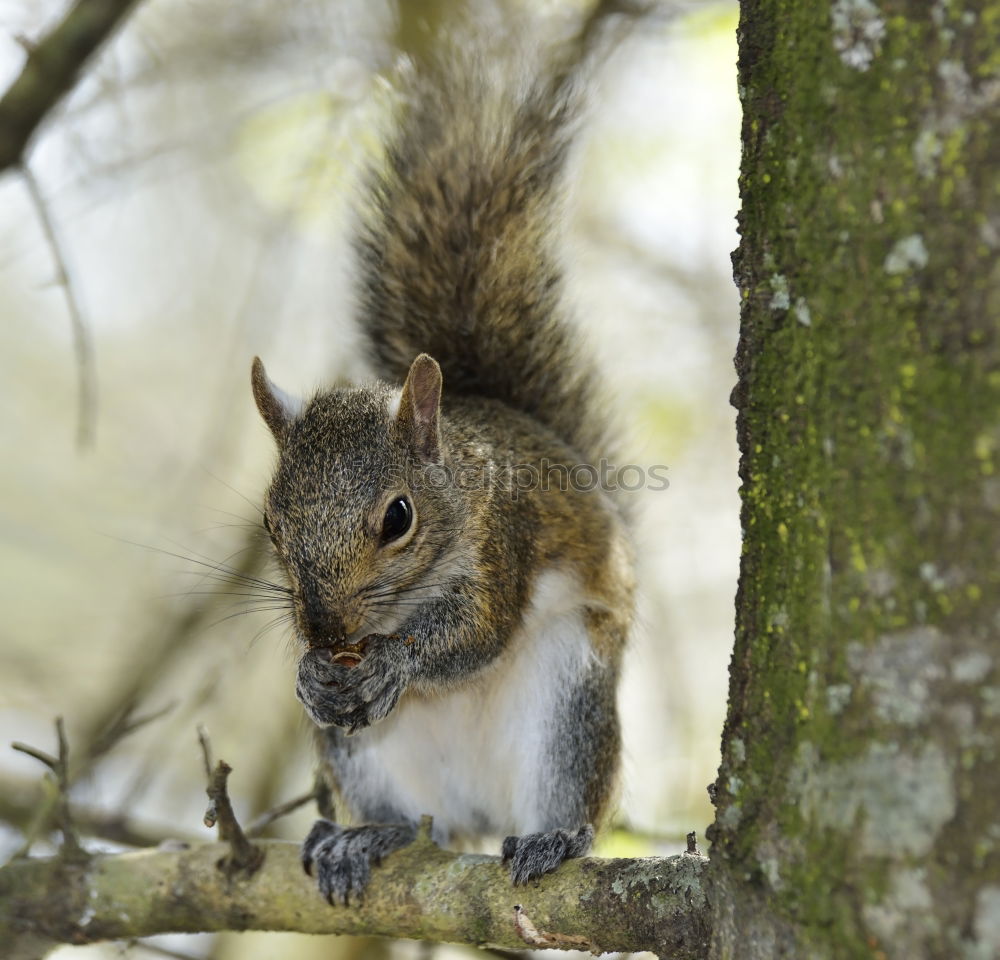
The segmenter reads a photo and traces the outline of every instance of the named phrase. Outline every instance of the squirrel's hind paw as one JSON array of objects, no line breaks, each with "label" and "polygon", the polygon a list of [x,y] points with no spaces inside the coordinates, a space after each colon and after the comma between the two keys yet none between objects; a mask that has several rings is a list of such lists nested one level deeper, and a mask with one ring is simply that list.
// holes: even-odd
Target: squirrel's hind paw
[{"label": "squirrel's hind paw", "polygon": [[369,825],[354,827],[342,827],[327,820],[317,820],[302,845],[301,858],[305,871],[316,877],[320,893],[332,904],[347,905],[352,897],[356,903],[360,900],[369,880],[372,866],[377,866],[386,855],[414,841],[416,828],[409,824]]},{"label": "squirrel's hind paw", "polygon": [[502,846],[503,864],[508,865],[513,884],[522,885],[556,869],[567,859],[584,856],[590,850],[594,834],[593,828],[589,824],[581,827],[575,833],[559,830],[522,836],[510,836],[505,839]]}]

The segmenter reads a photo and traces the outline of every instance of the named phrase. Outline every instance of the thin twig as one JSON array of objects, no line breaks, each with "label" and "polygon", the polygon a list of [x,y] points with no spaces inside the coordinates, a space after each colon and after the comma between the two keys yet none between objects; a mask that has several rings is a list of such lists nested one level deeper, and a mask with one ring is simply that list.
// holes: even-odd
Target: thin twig
[{"label": "thin twig", "polygon": [[332,788],[328,779],[321,770],[316,770],[314,782],[314,790],[316,798],[317,809],[321,817],[332,821],[336,821],[336,814]]},{"label": "thin twig", "polygon": [[702,854],[698,846],[697,839],[697,832],[691,831],[686,836],[686,854],[700,857]]},{"label": "thin twig", "polygon": [[[231,876],[236,873],[251,875],[257,871],[263,861],[264,854],[262,849],[251,843],[243,831],[237,819],[228,794],[227,781],[232,769],[225,761],[220,760],[211,774],[207,788],[210,803],[204,819],[206,826],[218,824],[220,840],[229,844],[230,854],[220,866],[226,874]],[[203,748],[207,749],[207,741],[203,741]]]},{"label": "thin twig", "polygon": [[317,788],[315,787],[308,792],[276,806],[257,817],[247,826],[246,833],[247,837],[259,837],[271,823],[293,812],[313,800],[317,799]]},{"label": "thin twig", "polygon": [[200,746],[203,766],[206,782],[209,786],[209,804],[203,816],[203,822],[206,827],[211,828],[215,826],[218,819],[218,815],[211,789],[213,770],[210,741],[207,729],[200,723],[197,727],[198,742]]},{"label": "thin twig", "polygon": [[69,768],[69,750],[63,717],[56,717],[56,726],[58,745],[58,765],[55,771],[58,789],[57,818],[63,837],[62,853],[70,859],[86,859],[87,855],[80,843],[79,836],[72,818],[69,795],[71,783]]},{"label": "thin twig", "polygon": [[18,752],[28,755],[42,763],[54,772],[58,764],[58,760],[47,753],[39,749],[19,741],[11,742],[11,748]]},{"label": "thin twig", "polygon": [[231,854],[221,866],[228,875],[241,872],[251,875],[258,869],[263,859],[263,851],[250,842],[240,825],[234,811],[228,794],[227,781],[232,769],[225,761],[219,760],[213,769],[212,765],[210,740],[206,728],[200,724],[197,730],[207,782],[206,791],[210,801],[203,818],[206,827],[218,826],[220,840],[229,844]]},{"label": "thin twig", "polygon": [[[127,706],[91,741],[90,745],[77,753],[82,755],[79,761],[67,766],[66,775],[67,784],[65,792],[67,796],[71,787],[100,759],[109,752],[126,736],[143,726],[161,717],[173,709],[175,704],[171,703],[158,711],[133,719],[134,705]],[[25,856],[37,838],[50,829],[54,813],[58,822],[58,810],[62,791],[56,789],[42,799],[34,811],[30,823],[24,830],[25,840],[15,856]],[[91,830],[95,835],[125,843],[131,843],[126,839],[119,839],[130,834],[124,825],[124,815],[117,818],[104,817],[92,820],[97,829]],[[44,752],[23,743],[17,742],[12,744],[13,749],[31,756],[43,763],[55,774],[59,761]]]},{"label": "thin twig", "polygon": [[137,0],[77,0],[62,20],[37,42],[22,38],[21,44],[28,54],[21,72],[0,100],[0,172],[23,162],[33,135],[56,104],[73,88],[86,61],[108,38]]},{"label": "thin twig", "polygon": [[92,336],[83,315],[68,268],[65,254],[52,221],[37,181],[28,164],[23,164],[20,171],[40,224],[56,270],[56,282],[62,288],[70,320],[77,365],[78,391],[77,414],[77,445],[79,449],[86,449],[93,445],[95,431],[97,404],[97,389],[94,350]]},{"label": "thin twig", "polygon": [[15,858],[26,856],[43,823],[47,822],[49,813],[54,809],[56,822],[62,835],[61,857],[73,861],[87,860],[89,856],[82,846],[72,815],[69,799],[71,780],[69,772],[69,750],[63,718],[58,716],[55,722],[59,754],[55,757],[43,751],[20,742],[13,743],[12,748],[37,760],[47,767],[54,781],[55,797],[43,806],[42,815],[35,818],[20,849],[14,854]]},{"label": "thin twig", "polygon": [[202,723],[197,726],[197,734],[202,756],[204,773],[207,782],[211,780],[213,767],[211,756],[211,748],[210,741],[207,729]]},{"label": "thin twig", "polygon": [[86,764],[88,768],[113,750],[120,742],[133,733],[172,712],[177,707],[177,701],[171,701],[159,709],[137,717],[134,716],[136,704],[126,704],[118,716],[114,718],[105,730],[97,735],[86,751]]}]

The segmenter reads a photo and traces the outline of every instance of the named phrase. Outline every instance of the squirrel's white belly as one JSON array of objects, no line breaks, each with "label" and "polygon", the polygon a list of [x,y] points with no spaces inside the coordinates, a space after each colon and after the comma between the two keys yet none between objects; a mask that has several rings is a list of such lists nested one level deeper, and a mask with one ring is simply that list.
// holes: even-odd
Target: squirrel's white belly
[{"label": "squirrel's white belly", "polygon": [[560,701],[587,669],[592,653],[584,618],[586,599],[575,576],[553,568],[540,576],[520,630],[504,653],[477,678],[458,689],[432,697],[407,695],[385,721],[352,737],[342,773],[352,797],[370,808],[390,808],[415,821],[423,814],[434,815],[435,836],[523,834],[552,828],[545,820],[546,767],[557,748],[555,723]]}]

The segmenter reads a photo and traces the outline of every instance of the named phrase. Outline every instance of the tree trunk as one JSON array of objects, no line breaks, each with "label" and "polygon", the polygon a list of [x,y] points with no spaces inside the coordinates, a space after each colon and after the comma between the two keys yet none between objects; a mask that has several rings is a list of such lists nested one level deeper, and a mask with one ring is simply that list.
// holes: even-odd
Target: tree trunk
[{"label": "tree trunk", "polygon": [[742,0],[739,85],[744,107],[741,242],[734,259],[743,303],[737,391],[745,543],[737,605],[737,629],[713,845],[714,958],[989,958],[1000,956],[1000,642],[1000,333],[1000,0],[811,0]]}]

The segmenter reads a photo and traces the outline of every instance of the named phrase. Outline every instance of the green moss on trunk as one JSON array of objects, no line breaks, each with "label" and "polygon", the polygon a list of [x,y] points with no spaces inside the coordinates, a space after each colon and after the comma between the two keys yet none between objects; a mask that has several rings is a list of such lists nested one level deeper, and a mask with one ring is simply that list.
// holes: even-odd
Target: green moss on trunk
[{"label": "green moss on trunk", "polygon": [[737,609],[738,623],[712,856],[721,896],[714,951],[717,957],[797,956],[986,957],[1000,954],[1000,828],[993,799],[1000,788],[1000,643],[1000,561],[1000,172],[1000,2],[743,0],[740,32],[740,90],[744,106],[741,243],[734,260],[743,303],[737,390],[745,542]]}]

